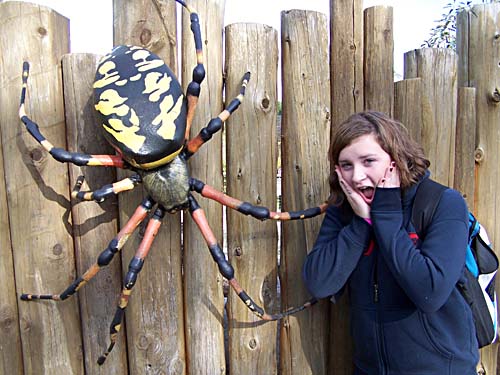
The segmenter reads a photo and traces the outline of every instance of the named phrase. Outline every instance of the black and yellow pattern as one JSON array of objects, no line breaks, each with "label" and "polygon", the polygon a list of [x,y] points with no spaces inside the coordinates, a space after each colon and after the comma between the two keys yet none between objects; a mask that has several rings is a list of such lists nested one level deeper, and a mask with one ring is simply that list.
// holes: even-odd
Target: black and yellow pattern
[{"label": "black and yellow pattern", "polygon": [[121,45],[115,48],[107,55],[102,58],[97,69],[94,85],[94,103],[102,124],[106,138],[129,164],[137,168],[146,169],[156,168],[169,162],[180,153],[184,143],[186,127],[187,101],[178,80],[162,59],[142,47]]}]

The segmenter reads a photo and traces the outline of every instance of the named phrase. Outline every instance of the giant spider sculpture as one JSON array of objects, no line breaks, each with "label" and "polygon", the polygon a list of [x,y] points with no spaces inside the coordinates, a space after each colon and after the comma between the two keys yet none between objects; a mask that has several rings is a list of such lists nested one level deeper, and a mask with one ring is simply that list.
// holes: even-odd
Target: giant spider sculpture
[{"label": "giant spider sculpture", "polygon": [[190,12],[191,27],[194,37],[198,64],[193,70],[192,82],[188,85],[186,97],[175,75],[160,58],[144,48],[133,46],[118,46],[100,60],[93,85],[95,106],[103,126],[106,139],[117,150],[117,155],[91,155],[67,151],[53,146],[41,133],[37,124],[28,117],[25,111],[25,103],[29,66],[26,61],[23,65],[23,83],[19,114],[28,131],[57,161],[72,163],[79,166],[104,166],[130,169],[136,173],[120,181],[93,191],[80,191],[84,178],[80,175],[71,194],[74,199],[102,202],[108,197],[134,188],[139,182],[144,184],[147,195],[131,217],[90,268],[60,294],[21,294],[23,301],[44,300],[62,301],[71,296],[95,276],[101,268],[108,265],[116,253],[120,251],[131,234],[155,206],[141,243],[129,265],[118,306],[110,327],[110,345],[98,361],[101,366],[114,346],[128,301],[149,250],[165,214],[187,209],[198,226],[221,273],[249,309],[263,320],[275,320],[302,310],[316,301],[312,299],[301,306],[276,314],[268,314],[249,297],[234,278],[234,269],[227,260],[211,229],[203,212],[191,192],[194,191],[239,212],[258,219],[291,220],[314,217],[326,211],[326,204],[298,212],[273,212],[266,208],[237,200],[190,176],[187,163],[188,159],[221,128],[223,123],[239,106],[243,99],[250,76],[248,72],[243,76],[240,93],[227,107],[193,138],[189,139],[190,128],[200,92],[200,87],[205,75],[200,28],[197,13],[182,0],[175,0]]}]

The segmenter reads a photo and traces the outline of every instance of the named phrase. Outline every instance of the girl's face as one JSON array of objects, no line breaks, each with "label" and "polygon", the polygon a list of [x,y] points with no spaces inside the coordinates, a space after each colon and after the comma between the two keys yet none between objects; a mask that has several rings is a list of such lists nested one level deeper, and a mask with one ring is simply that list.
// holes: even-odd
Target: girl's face
[{"label": "girl's face", "polygon": [[360,194],[367,204],[371,204],[373,199],[376,186],[384,176],[391,163],[391,158],[389,154],[383,150],[372,133],[358,137],[354,140],[340,152],[338,164],[343,178],[351,187],[355,191]]}]

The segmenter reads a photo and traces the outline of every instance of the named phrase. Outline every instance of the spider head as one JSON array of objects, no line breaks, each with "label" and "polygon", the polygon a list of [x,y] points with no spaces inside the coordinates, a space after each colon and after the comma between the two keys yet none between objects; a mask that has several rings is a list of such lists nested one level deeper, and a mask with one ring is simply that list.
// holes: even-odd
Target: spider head
[{"label": "spider head", "polygon": [[140,171],[143,183],[146,190],[151,197],[153,199],[171,213],[187,208],[188,202],[188,195],[190,190],[189,183],[189,175],[187,163],[185,159],[179,156],[174,158],[171,162],[159,168],[152,170],[144,170]]}]

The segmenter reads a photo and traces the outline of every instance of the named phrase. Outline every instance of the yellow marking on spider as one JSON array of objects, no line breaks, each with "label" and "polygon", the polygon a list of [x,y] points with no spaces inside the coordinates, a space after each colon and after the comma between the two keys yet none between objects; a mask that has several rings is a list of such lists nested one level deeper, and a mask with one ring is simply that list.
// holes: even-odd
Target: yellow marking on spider
[{"label": "yellow marking on spider", "polygon": [[137,133],[140,129],[138,125],[127,126],[119,119],[109,119],[109,126],[104,126],[105,130],[111,134],[115,139],[125,145],[134,152],[138,152],[144,143],[146,138],[145,136],[139,135]]},{"label": "yellow marking on spider", "polygon": [[25,110],[25,106],[26,105],[22,104],[19,109],[19,118],[21,118],[28,115],[26,113]]},{"label": "yellow marking on spider", "polygon": [[142,49],[133,53],[132,58],[137,61],[140,61],[135,64],[139,72],[142,72],[154,69],[165,64],[164,63],[161,59],[155,59],[150,61],[146,61],[146,58],[150,56],[151,54],[149,51]]},{"label": "yellow marking on spider", "polygon": [[119,181],[113,184],[113,190],[116,194],[117,193],[124,191],[133,189],[135,186],[133,182],[130,178],[126,178],[126,179]]},{"label": "yellow marking on spider", "polygon": [[75,291],[77,291],[88,282],[84,281],[86,280],[83,280],[76,286]]},{"label": "yellow marking on spider", "polygon": [[126,115],[129,111],[129,106],[123,104],[129,99],[125,97],[121,97],[117,91],[112,89],[104,90],[99,97],[99,102],[95,105],[95,109],[105,116],[112,114],[116,114],[117,116],[122,117]]},{"label": "yellow marking on spider", "polygon": [[103,162],[98,159],[93,158],[91,159],[90,159],[88,163],[85,165],[90,166],[102,166],[103,164]]},{"label": "yellow marking on spider", "polygon": [[128,239],[130,235],[128,234],[125,235],[118,240],[117,247],[118,251],[121,250],[121,249]]},{"label": "yellow marking on spider", "polygon": [[166,74],[162,74],[158,72],[151,72],[146,75],[144,80],[145,88],[143,92],[145,94],[150,94],[148,99],[152,102],[156,102],[162,97],[160,96],[170,89],[170,84],[173,79]]},{"label": "yellow marking on spider", "polygon": [[46,150],[49,152],[53,149],[54,146],[48,141],[45,139],[46,140],[42,140],[40,143],[44,148]]},{"label": "yellow marking on spider", "polygon": [[139,126],[140,122],[139,118],[136,113],[134,109],[132,107],[130,110],[130,116],[129,121],[134,125]]},{"label": "yellow marking on spider", "polygon": [[130,81],[137,81],[141,79],[142,74],[140,73],[139,73],[134,76],[130,77]]},{"label": "yellow marking on spider", "polygon": [[183,147],[182,145],[178,150],[173,153],[170,154],[163,158],[153,162],[141,164],[139,164],[133,161],[130,162],[133,166],[138,167],[142,169],[149,169],[156,168],[158,167],[166,164],[173,160],[181,151],[182,151]]},{"label": "yellow marking on spider", "polygon": [[160,113],[152,122],[153,125],[160,125],[157,132],[163,139],[170,140],[174,138],[176,128],[175,121],[178,117],[181,112],[183,101],[183,97],[179,96],[174,106],[173,103],[173,97],[169,95],[164,98],[160,104]]},{"label": "yellow marking on spider", "polygon": [[101,88],[111,84],[119,80],[120,78],[118,71],[114,70],[116,68],[116,64],[112,61],[107,61],[99,67],[98,72],[104,76],[104,77],[97,81],[95,81],[93,87],[96,88]]}]

